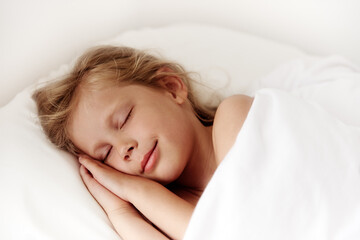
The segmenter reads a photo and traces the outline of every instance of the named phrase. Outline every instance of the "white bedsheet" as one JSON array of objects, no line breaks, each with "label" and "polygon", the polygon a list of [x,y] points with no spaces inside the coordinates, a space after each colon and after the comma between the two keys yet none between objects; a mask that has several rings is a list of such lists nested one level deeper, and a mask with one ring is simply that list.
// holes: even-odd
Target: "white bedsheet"
[{"label": "white bedsheet", "polygon": [[[244,239],[248,240],[263,239],[290,240],[360,239],[360,117],[360,75],[340,59],[328,59],[309,72],[301,71],[303,78],[296,86],[288,86],[287,91],[276,89],[262,89],[256,92],[254,101],[247,118],[232,148],[218,168],[198,203],[186,233],[185,239]],[[298,79],[301,74],[294,74]],[[291,83],[298,83],[292,78]]]}]

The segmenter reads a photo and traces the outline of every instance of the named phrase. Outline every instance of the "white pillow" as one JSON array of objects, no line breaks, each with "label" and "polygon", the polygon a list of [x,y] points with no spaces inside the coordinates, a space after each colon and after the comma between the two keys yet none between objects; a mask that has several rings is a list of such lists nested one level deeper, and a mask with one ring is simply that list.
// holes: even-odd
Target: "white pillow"
[{"label": "white pillow", "polygon": [[[0,208],[0,239],[119,239],[102,209],[87,191],[78,173],[78,164],[75,158],[69,154],[55,148],[46,138],[42,131],[37,118],[35,105],[31,98],[33,88],[30,87],[21,92],[7,105],[0,109],[0,185],[1,189]],[[306,54],[293,47],[263,39],[243,33],[209,26],[195,25],[175,25],[156,29],[144,29],[126,32],[111,40],[103,42],[140,48],[153,49],[163,55],[184,65],[187,70],[200,72],[204,83],[217,90],[223,95],[229,95],[235,93],[245,93],[251,95],[259,85],[259,80],[279,64],[294,58],[306,58]],[[71,66],[70,62],[41,81],[52,79],[65,73]],[[204,100],[210,100],[203,92],[207,91],[198,87],[198,91],[201,92]]]}]

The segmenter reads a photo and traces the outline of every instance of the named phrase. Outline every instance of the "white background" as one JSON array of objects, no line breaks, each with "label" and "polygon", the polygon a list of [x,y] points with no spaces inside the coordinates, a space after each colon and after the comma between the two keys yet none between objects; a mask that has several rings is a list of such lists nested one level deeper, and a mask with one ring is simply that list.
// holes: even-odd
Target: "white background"
[{"label": "white background", "polygon": [[[31,0],[0,0],[0,7],[0,106],[5,104],[18,92],[26,86],[44,76],[64,63],[68,63],[72,58],[94,43],[115,36],[125,30],[162,26],[173,23],[186,22],[207,23],[232,28],[286,43],[290,43],[308,52],[325,55],[332,54],[338,54],[346,57],[360,65],[360,1],[354,0],[216,0],[184,0],[180,1],[158,0],[104,0],[100,1],[90,0]],[[191,38],[190,35],[183,38]]]}]

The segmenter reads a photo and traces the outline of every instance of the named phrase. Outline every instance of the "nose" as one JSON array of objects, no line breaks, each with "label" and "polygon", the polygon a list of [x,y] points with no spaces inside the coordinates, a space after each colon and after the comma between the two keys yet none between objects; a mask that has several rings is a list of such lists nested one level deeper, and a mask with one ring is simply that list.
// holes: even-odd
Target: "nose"
[{"label": "nose", "polygon": [[131,159],[130,158],[132,152],[134,148],[135,147],[130,146],[132,147],[129,147],[127,150],[125,147],[124,152],[122,155],[122,158],[127,161]]},{"label": "nose", "polygon": [[136,142],[132,141],[128,141],[124,143],[118,143],[118,146],[116,148],[118,153],[122,160],[129,161],[132,159],[132,155],[134,150],[136,146]]}]

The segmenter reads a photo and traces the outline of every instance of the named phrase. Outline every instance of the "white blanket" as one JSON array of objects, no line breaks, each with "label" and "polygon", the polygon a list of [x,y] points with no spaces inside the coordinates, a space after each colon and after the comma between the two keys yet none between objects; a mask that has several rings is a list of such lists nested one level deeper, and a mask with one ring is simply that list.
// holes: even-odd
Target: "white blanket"
[{"label": "white blanket", "polygon": [[[271,89],[263,89],[256,92],[254,101],[247,118],[233,146],[218,168],[198,203],[186,233],[185,239],[235,239],[252,240],[268,239],[285,240],[360,239],[360,122],[358,118],[360,111],[360,78],[358,72],[341,79],[318,81],[313,84],[299,86],[290,91]],[[329,107],[337,102],[347,105]],[[325,66],[335,62],[331,59]],[[330,75],[336,78],[336,73]]]}]

